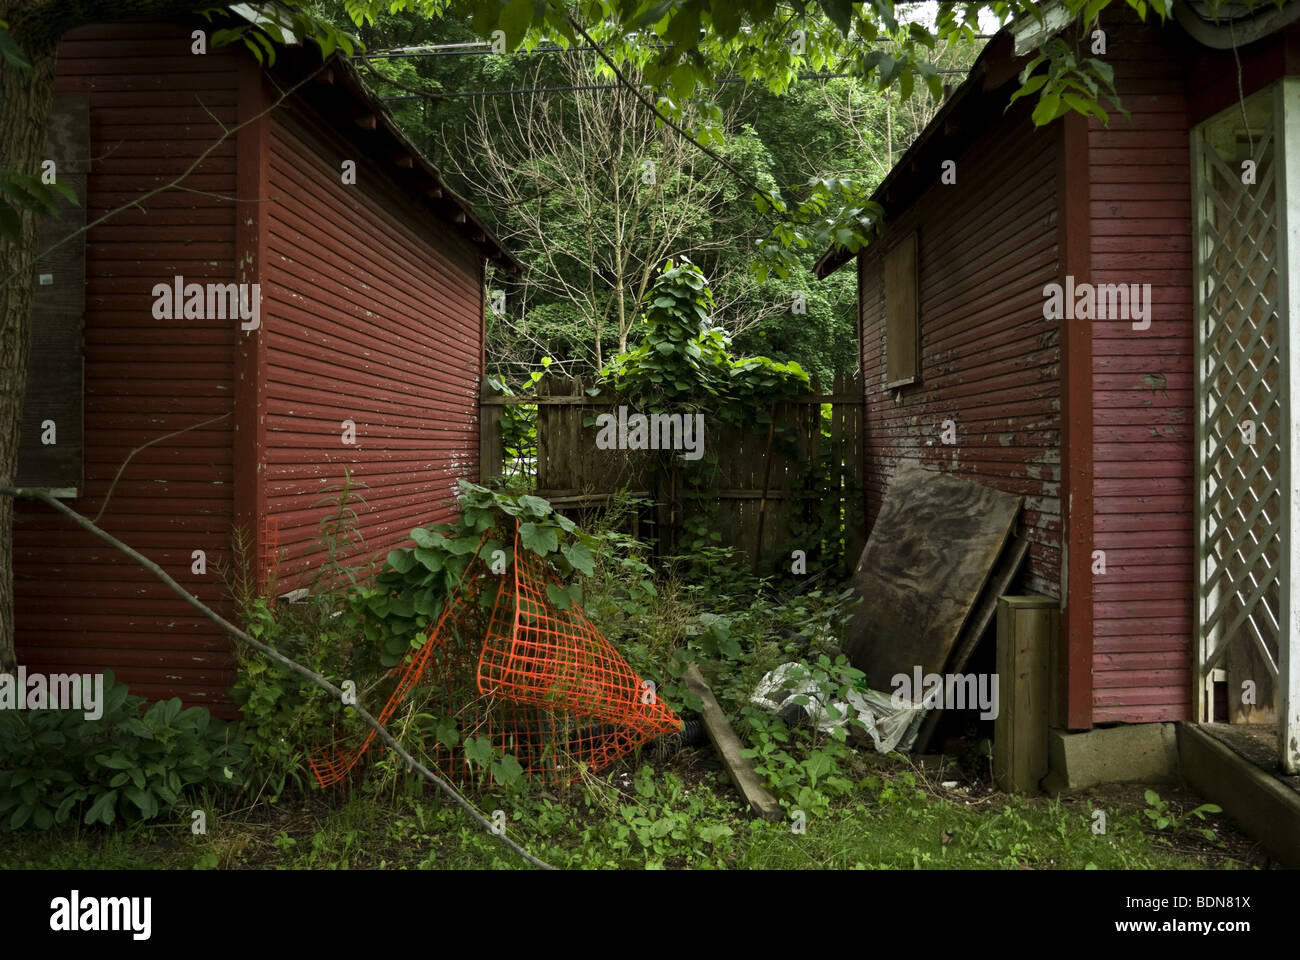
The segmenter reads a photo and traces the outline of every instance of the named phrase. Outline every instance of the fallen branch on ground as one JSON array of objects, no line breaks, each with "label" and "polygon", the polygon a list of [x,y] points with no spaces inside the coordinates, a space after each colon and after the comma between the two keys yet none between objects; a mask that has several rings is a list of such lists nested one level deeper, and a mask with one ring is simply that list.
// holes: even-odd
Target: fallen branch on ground
[{"label": "fallen branch on ground", "polygon": [[[33,500],[46,504],[129,557],[153,574],[179,596],[235,639],[255,649],[293,673],[314,683],[342,702],[344,692],[324,677],[301,665],[251,636],[210,609],[171,577],[158,565],[43,490],[0,486],[0,495]],[[434,785],[510,849],[534,866],[550,870],[556,868],[531,854],[527,849],[495,830],[492,823],[485,817],[449,783],[415,759],[366,709],[358,704],[349,704],[360,718],[413,769]]]}]

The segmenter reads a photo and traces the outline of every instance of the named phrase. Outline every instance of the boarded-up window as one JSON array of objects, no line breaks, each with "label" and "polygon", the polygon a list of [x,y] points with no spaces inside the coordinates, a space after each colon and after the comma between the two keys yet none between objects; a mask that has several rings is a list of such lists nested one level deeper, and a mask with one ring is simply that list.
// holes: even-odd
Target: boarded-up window
[{"label": "boarded-up window", "polygon": [[917,234],[913,232],[888,251],[884,260],[884,285],[886,324],[887,388],[913,384],[919,377],[919,330],[917,262]]},{"label": "boarded-up window", "polygon": [[[78,233],[37,261],[32,281],[35,285],[26,391],[23,404],[17,475],[19,485],[78,491],[83,480],[83,329],[85,269],[85,233]],[[57,180],[72,189],[79,200],[76,206],[59,197],[60,215],[41,218],[38,236],[38,251],[44,251],[84,227],[87,174],[89,167],[89,100],[86,94],[57,94],[52,108],[45,158],[54,161]]]}]

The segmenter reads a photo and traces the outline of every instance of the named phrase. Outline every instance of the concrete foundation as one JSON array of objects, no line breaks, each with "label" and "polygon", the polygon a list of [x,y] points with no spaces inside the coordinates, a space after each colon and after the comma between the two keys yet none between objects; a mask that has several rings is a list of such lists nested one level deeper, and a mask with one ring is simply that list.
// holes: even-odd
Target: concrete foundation
[{"label": "concrete foundation", "polygon": [[1048,732],[1049,773],[1042,782],[1042,788],[1051,794],[1103,783],[1173,783],[1181,780],[1176,726],[1172,723],[1147,723],[1095,729],[1078,734],[1056,729]]}]

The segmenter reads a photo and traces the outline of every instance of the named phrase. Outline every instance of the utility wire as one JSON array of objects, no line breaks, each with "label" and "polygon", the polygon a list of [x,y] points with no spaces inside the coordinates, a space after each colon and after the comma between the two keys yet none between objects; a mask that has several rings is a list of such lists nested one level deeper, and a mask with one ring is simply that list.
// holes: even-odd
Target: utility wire
[{"label": "utility wire", "polygon": [[[519,95],[535,93],[570,92],[621,88],[625,85],[618,83],[606,83],[594,84],[522,88],[484,89],[479,90],[431,93],[429,98],[462,98],[482,96]],[[823,80],[852,77],[852,74],[817,73],[798,75],[797,80]],[[381,97],[385,102],[424,99],[422,95],[404,95],[402,96]],[[745,78],[720,78],[714,81],[715,85],[742,83],[747,82]],[[943,69],[935,71],[940,74],[958,74],[965,75],[970,71],[958,69]],[[643,89],[654,89],[647,85],[643,85]]]},{"label": "utility wire", "polygon": [[[494,53],[491,42],[480,41],[454,44],[435,44],[393,48],[366,53],[369,59],[390,59],[414,57],[459,56],[475,56],[490,55]],[[591,45],[564,47],[552,44],[539,46],[531,50],[515,50],[516,54],[537,54],[589,52],[597,49]],[[644,44],[645,49],[663,50],[672,49],[675,44]],[[890,42],[892,38],[882,37],[868,41],[857,39],[851,42],[866,42],[879,43]],[[971,39],[990,40],[994,35],[976,34]]]}]

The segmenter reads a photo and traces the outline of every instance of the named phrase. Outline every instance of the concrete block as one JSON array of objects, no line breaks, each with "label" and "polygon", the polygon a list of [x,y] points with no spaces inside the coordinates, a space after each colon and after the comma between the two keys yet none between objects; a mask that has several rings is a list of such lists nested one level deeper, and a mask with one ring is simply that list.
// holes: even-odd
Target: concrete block
[{"label": "concrete block", "polygon": [[1049,794],[1104,783],[1171,783],[1180,781],[1178,744],[1175,723],[1146,723],[1123,725],[1077,733],[1054,729],[1049,732],[1049,772],[1043,782],[1043,787]]}]

